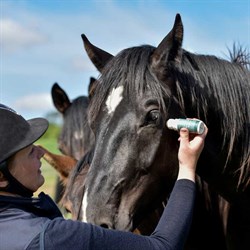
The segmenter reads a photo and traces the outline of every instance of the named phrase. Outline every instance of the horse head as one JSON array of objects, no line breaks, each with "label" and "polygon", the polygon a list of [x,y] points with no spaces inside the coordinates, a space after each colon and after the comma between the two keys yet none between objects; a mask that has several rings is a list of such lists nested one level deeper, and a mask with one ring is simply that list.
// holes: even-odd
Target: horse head
[{"label": "horse head", "polygon": [[[71,101],[70,100],[66,92],[56,83],[52,87],[51,92],[52,98],[54,105],[58,111],[62,114],[63,118],[63,124],[58,140],[58,147],[61,152],[66,155],[71,156],[78,160],[93,146],[94,140],[92,131],[91,131],[87,122],[87,110],[89,103],[89,96],[80,96]],[[93,83],[95,80],[94,78],[90,78],[89,91],[93,88]]]},{"label": "horse head", "polygon": [[[184,117],[182,110],[171,94],[172,82],[169,76],[169,81],[162,83],[160,79],[166,78],[166,73],[163,69],[161,51],[166,51],[164,61],[179,60],[183,32],[180,16],[178,15],[172,30],[158,47],[144,46],[127,49],[114,56],[92,45],[83,34],[82,37],[86,48],[91,60],[101,72],[101,77],[97,80],[101,83],[96,87],[94,96],[90,103],[89,118],[91,127],[94,132],[96,140],[93,158],[87,177],[83,201],[83,214],[86,221],[106,227],[124,230],[133,230],[145,216],[162,202],[170,192],[178,172],[177,153],[178,146],[177,142],[178,134],[166,128],[166,120],[171,117]],[[106,60],[99,62],[100,57]]]},{"label": "horse head", "polygon": [[[197,117],[205,122],[209,128],[206,144],[198,165],[198,174],[214,188],[217,192],[230,201],[240,196],[248,186],[249,174],[249,125],[250,112],[246,100],[250,101],[249,90],[249,73],[242,67],[212,56],[195,55],[182,49],[183,33],[183,26],[181,18],[177,13],[173,28],[156,48],[146,45],[126,49],[114,56],[91,44],[85,35],[82,35],[84,45],[89,57],[101,73],[96,87],[94,96],[90,103],[88,118],[96,139],[91,166],[87,175],[82,210],[85,221],[106,227],[124,230],[131,230],[170,193],[178,171],[177,151],[178,147],[178,133],[168,130],[165,124],[169,118]],[[237,110],[237,106],[241,106],[247,112],[242,115]]]}]

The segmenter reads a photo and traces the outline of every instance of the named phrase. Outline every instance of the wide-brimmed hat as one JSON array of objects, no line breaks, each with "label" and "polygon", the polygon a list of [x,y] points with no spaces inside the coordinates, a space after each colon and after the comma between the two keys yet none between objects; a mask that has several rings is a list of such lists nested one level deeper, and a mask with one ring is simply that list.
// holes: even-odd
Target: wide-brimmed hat
[{"label": "wide-brimmed hat", "polygon": [[26,120],[14,110],[0,103],[0,164],[6,160],[20,150],[32,144],[42,136],[46,131],[48,127],[48,121],[43,118],[37,118]]}]

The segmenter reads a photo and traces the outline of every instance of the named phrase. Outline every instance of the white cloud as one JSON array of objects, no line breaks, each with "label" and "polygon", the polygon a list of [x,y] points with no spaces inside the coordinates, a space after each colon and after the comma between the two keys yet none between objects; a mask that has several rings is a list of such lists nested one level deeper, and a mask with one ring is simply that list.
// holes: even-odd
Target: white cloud
[{"label": "white cloud", "polygon": [[4,51],[9,52],[14,52],[20,49],[26,48],[32,46],[43,43],[47,40],[46,37],[33,27],[29,26],[25,26],[11,19],[3,19],[1,20],[0,21],[0,30],[1,38],[0,42],[2,46]]},{"label": "white cloud", "polygon": [[47,112],[49,110],[53,109],[53,106],[51,98],[50,93],[40,93],[38,94],[34,94],[20,97],[13,105],[13,108],[21,113],[23,111],[27,112],[28,111]]}]

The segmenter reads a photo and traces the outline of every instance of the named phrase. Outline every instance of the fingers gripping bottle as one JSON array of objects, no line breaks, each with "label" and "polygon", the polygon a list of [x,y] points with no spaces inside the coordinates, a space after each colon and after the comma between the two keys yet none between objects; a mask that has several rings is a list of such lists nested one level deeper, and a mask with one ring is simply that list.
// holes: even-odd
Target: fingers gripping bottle
[{"label": "fingers gripping bottle", "polygon": [[186,128],[188,129],[190,133],[202,134],[203,133],[205,129],[205,125],[204,124],[201,120],[196,120],[184,119],[178,118],[180,119],[171,119],[167,120],[166,125],[169,129],[174,129],[172,130],[180,131],[181,128]]}]

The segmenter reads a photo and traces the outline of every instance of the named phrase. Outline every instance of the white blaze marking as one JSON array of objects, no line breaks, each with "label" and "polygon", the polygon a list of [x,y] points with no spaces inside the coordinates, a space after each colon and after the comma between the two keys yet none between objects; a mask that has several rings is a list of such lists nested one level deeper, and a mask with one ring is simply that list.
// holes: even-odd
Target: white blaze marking
[{"label": "white blaze marking", "polygon": [[87,208],[87,190],[86,190],[83,197],[82,204],[82,212],[83,216],[82,220],[83,222],[87,222],[87,218],[86,214]]},{"label": "white blaze marking", "polygon": [[118,88],[113,88],[111,92],[106,101],[106,105],[108,110],[108,114],[109,114],[115,111],[116,108],[119,104],[123,98],[122,95],[124,89],[123,86],[119,86]]}]

